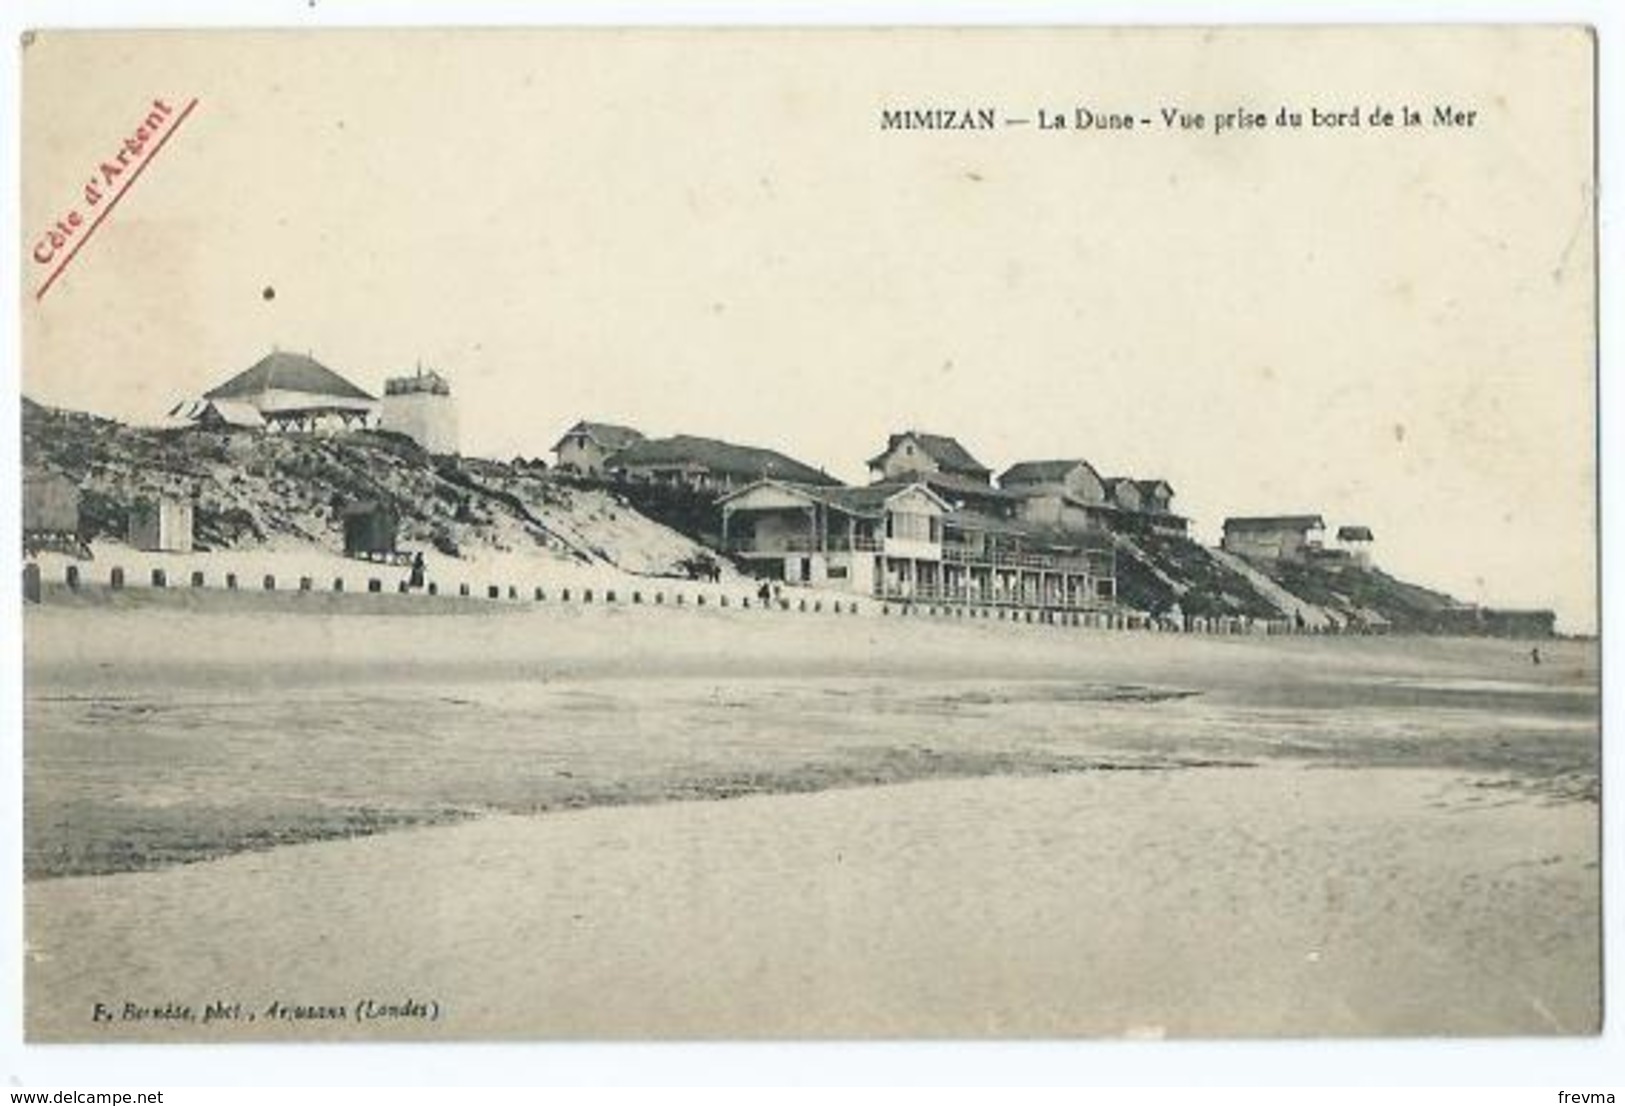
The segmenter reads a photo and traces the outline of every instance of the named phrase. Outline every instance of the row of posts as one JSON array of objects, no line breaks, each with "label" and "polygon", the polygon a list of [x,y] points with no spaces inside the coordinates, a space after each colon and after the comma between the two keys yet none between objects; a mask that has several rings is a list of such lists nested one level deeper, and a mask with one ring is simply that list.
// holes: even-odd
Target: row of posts
[{"label": "row of posts", "polygon": [[1177,622],[1140,614],[1119,612],[970,606],[947,604],[882,604],[881,615],[895,614],[901,617],[932,617],[963,618],[1116,630],[1136,630],[1152,632],[1222,635],[1271,635],[1307,632],[1285,619],[1264,620],[1235,617],[1187,617]]},{"label": "row of posts", "polygon": [[[691,597],[679,591],[669,594],[664,589],[649,592],[639,589],[628,592],[631,604],[665,605],[706,607],[713,599],[719,608],[729,608],[735,600],[726,594],[710,597],[700,592]],[[561,587],[555,592],[556,601],[615,604],[622,602],[622,592],[612,588],[601,589]],[[538,585],[529,589],[491,584],[485,586],[482,597],[492,600],[528,598],[538,603],[549,599],[548,590]],[[825,599],[780,599],[772,602],[756,599],[754,604],[764,609],[774,606],[784,610],[821,613],[826,609]],[[40,565],[31,562],[24,567],[24,600],[38,604],[43,599],[43,583]],[[312,576],[299,576],[296,591],[308,593],[321,590],[344,594],[350,586],[344,576],[333,577],[330,587],[320,587]],[[64,582],[71,591],[90,585],[78,564],[65,567]],[[112,566],[109,571],[107,585],[111,590],[123,590],[132,585],[124,567]],[[151,568],[147,583],[154,589],[169,589],[172,583],[167,569]],[[858,601],[829,601],[829,613],[860,613]],[[247,583],[236,572],[223,575],[223,587],[229,591],[247,590]],[[258,581],[259,590],[270,592],[284,590],[275,574],[265,574]],[[390,590],[383,580],[375,577],[366,579],[366,593],[380,594]],[[190,586],[199,590],[209,586],[207,575],[198,569],[190,574]],[[458,598],[473,598],[477,595],[475,588],[466,582],[458,585],[455,593]],[[423,595],[441,596],[439,583],[431,581],[423,588]],[[400,594],[413,594],[413,590],[404,579],[392,589]],[[739,608],[751,609],[754,601],[748,596],[737,599]]]},{"label": "row of posts", "polygon": [[[1187,617],[1180,623],[1117,612],[993,608],[943,604],[929,605],[881,603],[878,610],[882,616],[966,618],[1116,630],[1135,630],[1228,635],[1305,633],[1290,621]],[[558,588],[555,599],[566,602],[618,604],[621,600],[617,589]],[[825,611],[824,598],[776,598],[768,600],[756,598],[756,608],[818,613]],[[32,562],[24,567],[24,597],[27,602],[40,603],[44,591],[40,566]],[[525,593],[517,586],[486,585],[483,595],[487,600],[520,600]],[[628,593],[632,605],[666,605],[669,597],[663,589],[647,593],[640,589]],[[74,591],[88,584],[78,565],[69,565],[65,568],[64,583]],[[166,589],[172,585],[166,568],[151,568],[148,582],[153,589]],[[107,586],[116,591],[129,585],[124,567],[111,567]],[[831,613],[860,614],[859,602],[834,600],[827,604]],[[281,591],[275,574],[265,574],[258,580],[260,591]],[[223,579],[225,590],[243,590],[246,586],[236,573],[225,573]],[[313,576],[299,576],[296,590],[309,593],[318,590]],[[385,593],[385,582],[377,577],[365,580],[367,594]],[[207,588],[207,575],[201,570],[190,573],[191,588]],[[325,590],[343,594],[348,588],[346,578],[338,575]],[[538,585],[529,591],[528,598],[538,603],[549,599],[548,591]],[[670,604],[679,607],[689,604],[689,597],[679,591],[671,594]],[[474,598],[474,588],[462,582],[455,593],[460,598]],[[428,597],[441,595],[438,583],[430,581],[423,590]],[[693,606],[706,607],[709,598],[703,592],[692,596]],[[729,608],[733,599],[725,594],[714,597],[717,607]],[[738,599],[740,609],[752,609],[753,599],[747,595]],[[403,595],[412,593],[404,579],[394,589]]]}]

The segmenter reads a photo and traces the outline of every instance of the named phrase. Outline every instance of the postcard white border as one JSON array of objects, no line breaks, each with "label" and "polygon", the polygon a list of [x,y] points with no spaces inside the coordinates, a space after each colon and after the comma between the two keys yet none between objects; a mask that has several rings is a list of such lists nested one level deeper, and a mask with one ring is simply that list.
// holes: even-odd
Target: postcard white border
[{"label": "postcard white border", "polygon": [[[1413,1040],[1246,1042],[1166,1042],[490,1045],[27,1046],[22,1043],[21,778],[21,644],[19,588],[0,587],[0,791],[0,857],[0,1082],[8,1089],[69,1086],[521,1084],[874,1084],[1297,1085],[1616,1086],[1625,1067],[1625,1029],[1617,1007],[1625,990],[1618,939],[1625,931],[1620,899],[1625,880],[1625,845],[1620,816],[1625,785],[1618,749],[1622,663],[1615,639],[1624,611],[1603,556],[1604,930],[1616,939],[1605,955],[1605,1034],[1597,1040]],[[89,28],[636,25],[763,26],[919,25],[1582,24],[1596,27],[1598,47],[1599,226],[1601,542],[1617,563],[1624,547],[1618,487],[1625,436],[1620,338],[1622,205],[1618,182],[1625,173],[1625,22],[1620,5],[1603,0],[1428,2],[1095,2],[956,0],[934,3],[889,0],[844,8],[812,2],[538,2],[534,0],[255,0],[227,5],[215,0],[17,0],[0,11],[11,44],[2,59],[6,109],[4,167],[13,198],[19,182],[20,34],[28,27]],[[13,583],[19,574],[19,306],[0,317],[0,563]],[[20,305],[20,247],[3,270],[7,304]],[[10,201],[2,213],[9,242],[21,243],[18,204]]]}]

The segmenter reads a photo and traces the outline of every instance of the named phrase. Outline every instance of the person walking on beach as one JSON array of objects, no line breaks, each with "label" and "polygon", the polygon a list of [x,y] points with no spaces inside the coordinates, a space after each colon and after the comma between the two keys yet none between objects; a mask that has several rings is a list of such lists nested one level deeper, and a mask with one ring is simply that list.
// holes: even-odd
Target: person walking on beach
[{"label": "person walking on beach", "polygon": [[1541,665],[1542,659],[1538,645],[1531,648],[1530,655],[1531,663],[1535,666]]},{"label": "person walking on beach", "polygon": [[415,553],[412,561],[408,587],[414,590],[421,589],[425,586],[426,567],[425,560],[421,550]]}]

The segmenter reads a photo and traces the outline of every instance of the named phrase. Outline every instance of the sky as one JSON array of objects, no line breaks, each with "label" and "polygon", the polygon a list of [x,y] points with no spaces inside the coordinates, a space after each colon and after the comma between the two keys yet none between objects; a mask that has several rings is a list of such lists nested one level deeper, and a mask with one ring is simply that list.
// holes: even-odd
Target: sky
[{"label": "sky", "polygon": [[[1563,629],[1595,629],[1595,319],[1590,41],[1574,30],[569,31],[38,34],[23,53],[23,388],[32,399],[145,422],[280,348],[307,352],[370,390],[421,362],[452,380],[467,453],[542,456],[578,417],[771,446],[857,482],[889,433],[910,428],[954,435],[995,471],[1023,458],[1086,457],[1104,474],[1165,478],[1206,541],[1229,514],[1314,512],[1374,529],[1376,562],[1399,575],[1483,603],[1557,608]],[[47,227],[79,205],[84,181],[140,122],[154,97],[197,106],[45,295],[32,297],[45,269],[25,257]],[[1473,127],[1259,129],[1215,136],[1212,116],[1239,108],[1343,111],[1407,105],[1476,111]],[[1153,120],[1130,131],[884,131],[884,109],[987,107],[1006,120],[1087,108]],[[1163,107],[1205,114],[1205,130],[1162,129]]]}]

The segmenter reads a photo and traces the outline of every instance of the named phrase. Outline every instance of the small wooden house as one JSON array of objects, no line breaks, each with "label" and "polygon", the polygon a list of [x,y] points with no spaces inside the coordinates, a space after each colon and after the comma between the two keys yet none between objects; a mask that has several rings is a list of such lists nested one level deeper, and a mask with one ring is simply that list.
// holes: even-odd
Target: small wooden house
[{"label": "small wooden house", "polygon": [[80,493],[76,485],[66,477],[53,473],[26,473],[23,482],[23,509],[22,530],[25,537],[60,536],[77,539],[80,519]]},{"label": "small wooden house", "polygon": [[1240,516],[1227,518],[1224,522],[1221,546],[1225,551],[1250,558],[1272,560],[1303,560],[1320,550],[1325,527],[1324,519],[1319,515]]},{"label": "small wooden house", "polygon": [[375,501],[365,501],[352,504],[342,511],[345,556],[368,560],[391,560],[395,557],[399,523],[399,513],[386,504]]},{"label": "small wooden house", "polygon": [[190,502],[173,498],[163,497],[158,499],[139,501],[129,513],[127,537],[129,544],[135,549],[150,552],[191,553],[194,547],[194,509]]},{"label": "small wooden house", "polygon": [[644,439],[644,434],[632,428],[618,425],[582,420],[565,432],[553,448],[556,458],[556,467],[561,471],[590,476],[603,475],[606,461],[622,450]]},{"label": "small wooden house", "polygon": [[973,484],[985,486],[991,483],[991,470],[980,462],[957,440],[949,436],[909,430],[889,435],[886,448],[878,455],[868,460],[868,465],[872,479],[877,482],[910,482],[928,476],[943,475],[961,477]]}]

